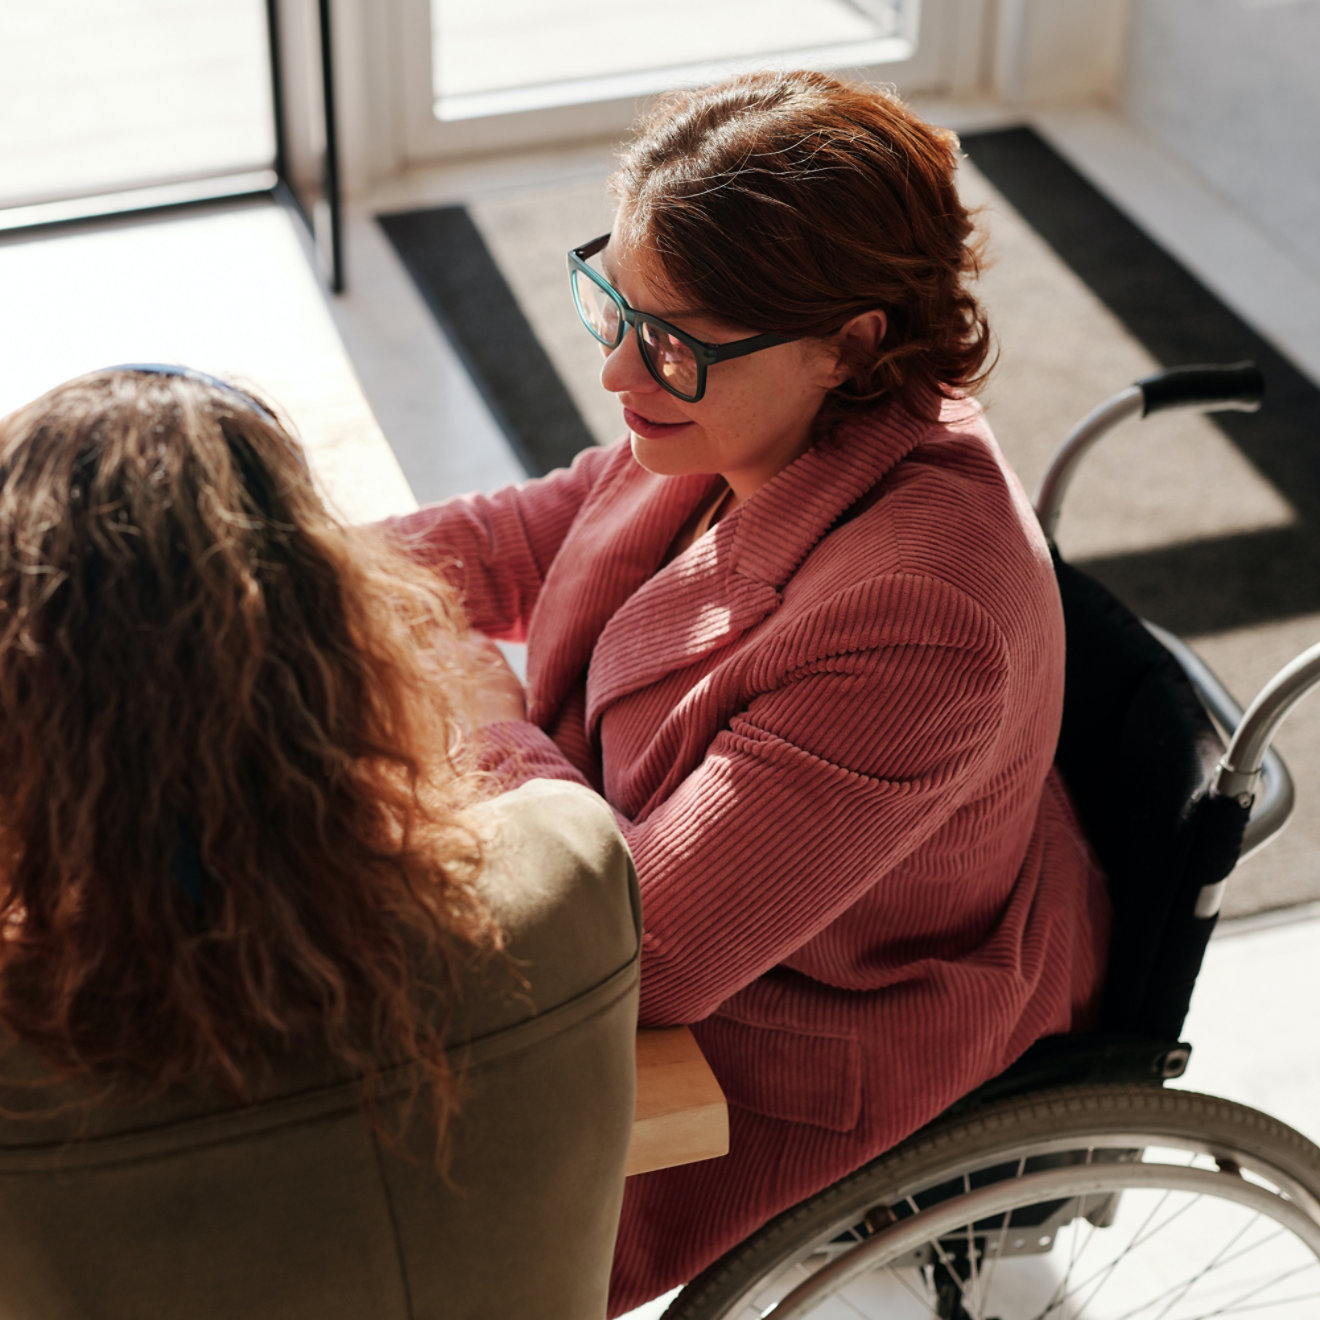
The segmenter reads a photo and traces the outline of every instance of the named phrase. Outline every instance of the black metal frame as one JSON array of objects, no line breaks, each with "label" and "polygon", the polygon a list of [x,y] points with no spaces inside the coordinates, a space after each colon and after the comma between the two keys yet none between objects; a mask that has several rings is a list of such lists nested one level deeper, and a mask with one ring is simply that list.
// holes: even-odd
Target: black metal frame
[{"label": "black metal frame", "polygon": [[[288,138],[288,117],[285,110],[284,50],[280,33],[279,0],[266,0],[272,84],[273,124],[276,138],[275,169],[278,181],[272,194],[298,217],[314,253],[314,259],[329,289],[336,294],[345,289],[345,268],[342,237],[342,201],[339,163],[330,0],[317,0],[318,48],[321,96],[320,105],[324,135],[318,197],[308,199],[301,195],[292,177]],[[317,202],[325,207],[325,221],[318,231]]]}]

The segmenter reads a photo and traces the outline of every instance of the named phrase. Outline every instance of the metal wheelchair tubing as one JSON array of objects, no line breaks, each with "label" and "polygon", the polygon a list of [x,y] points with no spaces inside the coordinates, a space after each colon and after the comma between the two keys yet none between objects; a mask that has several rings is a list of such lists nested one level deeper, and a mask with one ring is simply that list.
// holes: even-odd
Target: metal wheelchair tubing
[{"label": "metal wheelchair tubing", "polygon": [[[1320,643],[1301,654],[1269,681],[1246,712],[1193,649],[1175,635],[1143,619],[1146,627],[1177,659],[1207,710],[1229,740],[1229,746],[1216,771],[1210,790],[1215,795],[1236,797],[1251,809],[1238,862],[1254,854],[1283,828],[1293,811],[1295,792],[1290,772],[1270,743],[1281,721],[1306,692],[1320,682]],[[1064,498],[1080,460],[1104,434],[1132,416],[1146,415],[1146,396],[1141,383],[1128,386],[1086,415],[1056,450],[1038,484],[1032,504],[1048,541],[1054,543]],[[1196,906],[1196,916],[1207,918],[1217,915],[1227,881],[1204,888]],[[1190,401],[1182,406],[1206,411],[1224,407],[1248,406],[1222,402],[1210,405]]]},{"label": "metal wheelchair tubing", "polygon": [[1270,1217],[1284,1225],[1320,1258],[1320,1223],[1278,1194],[1231,1173],[1162,1164],[1144,1165],[1087,1165],[1083,1174],[1074,1166],[1025,1174],[953,1198],[881,1230],[795,1288],[767,1313],[774,1320],[802,1320],[817,1303],[874,1267],[873,1258],[885,1254],[897,1256],[990,1215],[1002,1214],[1047,1200],[1141,1189],[1185,1191],[1194,1195],[1214,1193]]},{"label": "metal wheelchair tubing", "polygon": [[[1213,782],[1213,791],[1220,795],[1238,796],[1243,792],[1253,799],[1239,860],[1243,860],[1261,848],[1282,829],[1289,819],[1295,803],[1295,792],[1292,777],[1279,753],[1268,745],[1270,736],[1287,709],[1283,710],[1268,728],[1264,749],[1252,748],[1256,757],[1251,783],[1230,792],[1230,785],[1222,781],[1224,764],[1238,764],[1230,760],[1244,727],[1245,716],[1242,707],[1207,664],[1192,647],[1174,634],[1144,619],[1143,624],[1180,664],[1205,708],[1230,742]],[[1256,707],[1276,679],[1272,681],[1252,705]],[[1212,911],[1202,913],[1198,908],[1198,915],[1215,915]],[[1304,657],[1320,649],[1312,648]],[[1303,694],[1299,690],[1293,700]]]},{"label": "metal wheelchair tubing", "polygon": [[1276,673],[1261,690],[1240,720],[1222,760],[1215,781],[1216,791],[1228,795],[1250,791],[1251,782],[1258,775],[1272,739],[1282,721],[1300,700],[1320,682],[1320,642],[1300,654]]},{"label": "metal wheelchair tubing", "polygon": [[1055,452],[1037,487],[1032,504],[1048,541],[1054,542],[1063,501],[1078,464],[1097,440],[1124,420],[1142,413],[1145,405],[1145,396],[1140,386],[1134,384],[1102,403],[1078,423]]},{"label": "metal wheelchair tubing", "polygon": [[[1079,461],[1100,437],[1132,415],[1148,416],[1151,411],[1190,410],[1205,412],[1229,410],[1255,412],[1260,406],[1264,382],[1254,362],[1167,369],[1142,379],[1111,397],[1082,419],[1056,450],[1039,483],[1033,504],[1048,540],[1054,541],[1063,498]],[[1207,391],[1208,381],[1218,382]]]}]

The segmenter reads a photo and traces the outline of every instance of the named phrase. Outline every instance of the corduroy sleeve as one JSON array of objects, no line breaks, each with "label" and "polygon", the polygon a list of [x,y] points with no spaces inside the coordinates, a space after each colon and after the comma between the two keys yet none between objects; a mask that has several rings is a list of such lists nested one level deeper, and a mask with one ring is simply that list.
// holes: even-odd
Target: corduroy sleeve
[{"label": "corduroy sleeve", "polygon": [[903,892],[900,863],[956,811],[993,751],[1003,714],[1004,670],[982,652],[911,645],[837,659],[832,669],[810,672],[751,703],[714,741],[702,763],[661,807],[625,832],[641,876],[645,925],[641,1019],[650,1024],[697,1022],[832,924],[865,892],[881,884],[897,930],[914,895]]},{"label": "corduroy sleeve", "polygon": [[[749,702],[715,738],[701,762],[668,797],[635,821],[618,818],[640,874],[645,928],[641,1021],[655,1025],[696,1022],[817,935],[872,887],[888,883],[895,929],[902,929],[904,908],[914,899],[895,878],[903,859],[944,823],[983,779],[1003,724],[1006,671],[1002,636],[980,608],[959,592],[930,586],[961,612],[960,637],[824,651]],[[501,726],[520,765],[504,761],[517,775],[580,778],[543,733],[528,726]]]},{"label": "corduroy sleeve", "polygon": [[608,465],[619,446],[582,450],[570,467],[491,494],[474,494],[457,497],[385,522],[388,534],[419,560],[439,568],[460,591],[471,626],[499,640],[521,641],[549,566],[596,481]]}]

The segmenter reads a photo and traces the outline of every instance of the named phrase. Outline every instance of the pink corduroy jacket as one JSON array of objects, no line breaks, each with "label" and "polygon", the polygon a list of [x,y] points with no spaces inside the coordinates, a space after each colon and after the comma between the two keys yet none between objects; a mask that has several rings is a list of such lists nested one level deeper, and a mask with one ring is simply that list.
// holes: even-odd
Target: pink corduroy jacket
[{"label": "pink corduroy jacket", "polygon": [[616,1257],[613,1314],[684,1280],[765,1219],[887,1148],[1013,1060],[1036,1038],[1082,1025],[1095,1010],[1110,920],[1102,879],[1052,765],[1063,687],[1063,624],[1049,557],[1031,510],[973,402],[950,401],[937,425],[887,405],[820,441],[670,563],[665,554],[716,478],[659,478],[636,465],[626,444],[584,451],[569,469],[496,494],[454,500],[400,520],[418,550],[460,583],[473,625],[495,637],[527,641],[529,721],[492,730],[491,758],[510,778],[582,778],[611,803],[636,860],[643,895],[642,1022],[691,1024],[731,1103],[731,1153],[725,1158],[630,1179]]}]

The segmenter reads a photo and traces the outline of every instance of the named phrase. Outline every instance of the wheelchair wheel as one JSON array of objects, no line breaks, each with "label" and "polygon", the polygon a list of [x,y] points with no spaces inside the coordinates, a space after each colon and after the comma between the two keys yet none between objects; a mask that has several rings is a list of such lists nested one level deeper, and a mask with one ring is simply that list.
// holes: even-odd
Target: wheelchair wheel
[{"label": "wheelchair wheel", "polygon": [[1225,1100],[1147,1085],[1089,1085],[1027,1094],[948,1115],[863,1168],[768,1223],[689,1284],[665,1312],[665,1320],[750,1320],[754,1317],[911,1320],[1169,1320],[1245,1315],[1281,1320],[1320,1316],[1320,1150],[1295,1131],[1259,1112]]}]

